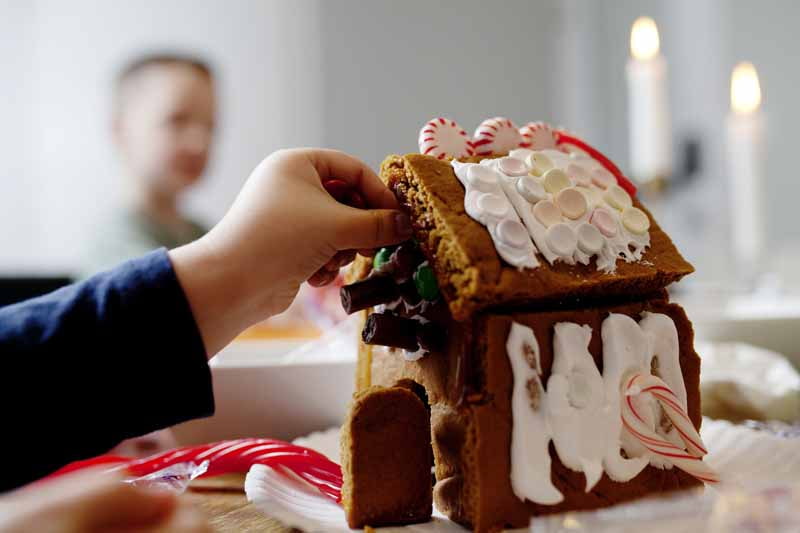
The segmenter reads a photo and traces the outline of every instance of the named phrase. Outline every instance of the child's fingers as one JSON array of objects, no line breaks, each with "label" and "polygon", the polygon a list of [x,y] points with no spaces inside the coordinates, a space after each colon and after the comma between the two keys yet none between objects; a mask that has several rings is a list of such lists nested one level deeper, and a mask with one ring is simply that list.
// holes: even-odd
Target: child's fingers
[{"label": "child's fingers", "polygon": [[314,287],[320,287],[324,286],[333,282],[337,275],[338,275],[338,271],[333,271],[327,270],[323,267],[315,272],[308,280],[308,284]]},{"label": "child's fingers", "polygon": [[412,229],[409,217],[401,211],[384,209],[362,210],[343,207],[342,215],[337,218],[337,223],[334,228],[333,243],[338,249],[370,249],[398,243],[408,239],[412,234]]},{"label": "child's fingers", "polygon": [[142,527],[156,525],[167,519],[174,510],[177,503],[177,497],[174,493],[137,487],[115,480],[110,480],[109,484],[98,487],[98,490],[87,493],[80,503],[83,529],[89,531],[102,531],[120,528]]},{"label": "child's fingers", "polygon": [[366,201],[367,207],[387,209],[396,209],[398,205],[396,198],[369,167],[359,159],[339,151],[326,149],[314,149],[307,152],[309,158],[323,182],[333,178],[345,181],[362,194]]}]

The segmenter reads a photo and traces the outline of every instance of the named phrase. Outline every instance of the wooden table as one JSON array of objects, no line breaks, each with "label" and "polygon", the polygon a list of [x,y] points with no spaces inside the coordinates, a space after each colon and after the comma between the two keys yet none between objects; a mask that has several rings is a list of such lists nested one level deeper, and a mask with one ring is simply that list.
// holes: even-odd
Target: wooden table
[{"label": "wooden table", "polygon": [[243,489],[244,475],[237,474],[195,481],[187,492],[187,497],[205,511],[214,530],[223,533],[244,532],[289,533],[297,530],[285,526],[276,520],[267,516],[247,502]]}]

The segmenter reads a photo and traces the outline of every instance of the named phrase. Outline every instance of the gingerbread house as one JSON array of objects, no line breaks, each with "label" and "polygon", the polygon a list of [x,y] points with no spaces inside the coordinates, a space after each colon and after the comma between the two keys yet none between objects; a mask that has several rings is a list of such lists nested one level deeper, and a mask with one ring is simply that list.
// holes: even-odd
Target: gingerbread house
[{"label": "gingerbread house", "polygon": [[[430,415],[430,447],[434,455],[434,483],[418,483],[422,495],[432,490],[434,505],[452,519],[478,532],[525,526],[536,515],[598,508],[641,497],[716,482],[717,476],[702,459],[706,452],[700,436],[699,359],[694,350],[692,325],[681,307],[670,302],[665,287],[693,271],[636,196],[636,190],[614,164],[581,138],[539,122],[518,127],[507,118],[486,119],[471,137],[452,119],[436,118],[423,125],[419,139],[420,153],[387,157],[380,174],[412,219],[415,240],[379,251],[373,260],[360,259],[350,273],[352,282],[341,290],[346,311],[364,316],[356,379],[358,391],[401,385],[416,391]],[[353,517],[351,525],[391,523],[391,515],[372,523],[368,517]],[[392,439],[397,447],[412,446],[401,437]],[[372,474],[380,479],[382,465],[376,461]]]}]

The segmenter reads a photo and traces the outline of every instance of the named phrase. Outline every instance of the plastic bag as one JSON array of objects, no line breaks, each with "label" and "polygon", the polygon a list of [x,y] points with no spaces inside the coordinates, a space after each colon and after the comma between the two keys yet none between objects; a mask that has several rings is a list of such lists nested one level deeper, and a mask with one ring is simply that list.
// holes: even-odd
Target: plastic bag
[{"label": "plastic bag", "polygon": [[140,477],[124,480],[125,483],[129,483],[136,486],[140,486],[174,492],[179,494],[184,492],[192,480],[204,474],[207,470],[210,463],[206,460],[199,464],[192,462],[178,463],[157,471]]}]

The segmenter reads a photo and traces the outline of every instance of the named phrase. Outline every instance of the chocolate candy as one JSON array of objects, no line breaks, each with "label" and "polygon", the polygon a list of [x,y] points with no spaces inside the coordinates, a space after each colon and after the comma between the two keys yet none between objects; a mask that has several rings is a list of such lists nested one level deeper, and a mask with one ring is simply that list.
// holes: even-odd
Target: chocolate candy
[{"label": "chocolate candy", "polygon": [[418,350],[417,330],[417,321],[401,317],[388,312],[384,313],[373,313],[369,315],[362,331],[362,339],[365,344],[386,346],[404,349],[413,352]]},{"label": "chocolate candy", "polygon": [[396,283],[391,277],[383,275],[374,275],[363,280],[344,286],[340,290],[340,294],[342,305],[346,313],[350,314],[373,306],[388,303],[395,300],[399,297],[399,293]]},{"label": "chocolate candy", "polygon": [[391,256],[390,260],[391,264],[390,269],[395,280],[399,283],[403,283],[411,278],[418,265],[424,261],[424,259],[417,246],[413,241],[409,241],[400,245]]},{"label": "chocolate candy", "polygon": [[434,300],[438,297],[439,293],[438,285],[432,269],[426,263],[418,267],[413,277],[415,285],[420,296],[424,299],[430,301]]},{"label": "chocolate candy", "polygon": [[409,307],[415,306],[421,302],[421,298],[418,292],[415,284],[412,279],[398,286],[401,297]]},{"label": "chocolate candy", "polygon": [[443,327],[433,322],[423,323],[419,322],[417,323],[416,334],[417,342],[422,349],[432,352],[441,351],[445,343],[445,332]]}]

